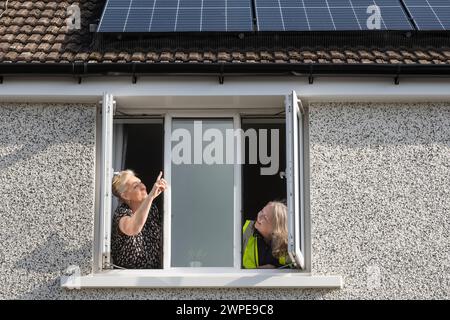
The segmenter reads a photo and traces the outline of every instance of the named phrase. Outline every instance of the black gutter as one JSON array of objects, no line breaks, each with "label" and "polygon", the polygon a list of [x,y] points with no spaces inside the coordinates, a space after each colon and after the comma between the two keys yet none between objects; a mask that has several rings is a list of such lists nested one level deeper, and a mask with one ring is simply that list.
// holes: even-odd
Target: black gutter
[{"label": "black gutter", "polygon": [[263,75],[267,74],[274,75],[367,75],[392,76],[400,75],[419,76],[450,76],[450,65],[416,64],[314,64],[292,63],[161,63],[142,63],[138,62],[122,63],[89,63],[85,62],[63,63],[8,63],[2,62],[0,66],[0,76],[18,75],[39,76],[47,76],[58,75],[79,77],[96,76],[135,76],[171,74],[190,75]]}]

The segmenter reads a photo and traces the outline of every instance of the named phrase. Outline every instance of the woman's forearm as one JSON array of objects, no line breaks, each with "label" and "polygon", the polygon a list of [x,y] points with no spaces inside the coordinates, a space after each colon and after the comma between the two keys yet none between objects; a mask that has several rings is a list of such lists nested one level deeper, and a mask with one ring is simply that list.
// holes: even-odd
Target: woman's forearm
[{"label": "woman's forearm", "polygon": [[141,204],[134,214],[131,219],[132,225],[133,233],[138,234],[143,228],[145,224],[148,217],[149,212],[151,208],[152,203],[154,199],[149,195],[148,195]]}]

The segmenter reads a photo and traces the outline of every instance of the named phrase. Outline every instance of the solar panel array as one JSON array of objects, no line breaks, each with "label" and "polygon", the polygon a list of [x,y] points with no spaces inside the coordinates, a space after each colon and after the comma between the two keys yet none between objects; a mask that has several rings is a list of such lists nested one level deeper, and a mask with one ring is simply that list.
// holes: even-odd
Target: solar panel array
[{"label": "solar panel array", "polygon": [[[105,7],[98,29],[99,32],[163,32],[236,31],[293,31],[394,30],[450,30],[450,0],[108,0]],[[257,24],[254,26],[253,16]]]},{"label": "solar panel array", "polygon": [[251,0],[108,0],[101,20],[99,26],[98,32],[166,32],[209,31],[251,31],[253,28],[252,17]]},{"label": "solar panel array", "polygon": [[[258,30],[263,31],[310,31],[333,30],[367,30],[371,29],[392,30],[409,30],[413,28],[399,1],[385,0],[255,0]],[[377,13],[379,18],[379,22],[377,25],[375,20]]]},{"label": "solar panel array", "polygon": [[407,9],[414,20],[419,30],[450,30],[450,0],[403,0]]}]

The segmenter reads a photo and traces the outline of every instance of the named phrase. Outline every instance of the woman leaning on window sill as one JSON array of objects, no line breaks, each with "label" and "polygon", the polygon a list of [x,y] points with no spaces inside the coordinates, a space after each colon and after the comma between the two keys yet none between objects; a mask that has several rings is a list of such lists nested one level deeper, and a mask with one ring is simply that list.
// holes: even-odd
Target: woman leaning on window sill
[{"label": "woman leaning on window sill", "polygon": [[148,194],[145,186],[132,170],[125,170],[114,174],[112,185],[112,192],[119,200],[119,205],[115,211],[112,224],[112,233],[111,244],[113,264],[118,267],[130,269],[150,269],[161,268],[162,228],[162,219],[155,204],[153,202],[167,187],[167,182],[162,178],[162,171],[159,175],[151,190]]}]

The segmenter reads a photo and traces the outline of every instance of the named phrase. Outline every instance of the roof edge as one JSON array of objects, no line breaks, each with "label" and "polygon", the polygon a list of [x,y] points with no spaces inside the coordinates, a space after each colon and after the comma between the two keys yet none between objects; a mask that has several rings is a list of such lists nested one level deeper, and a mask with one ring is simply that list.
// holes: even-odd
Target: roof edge
[{"label": "roof edge", "polygon": [[450,76],[450,65],[434,64],[425,65],[421,64],[322,64],[300,63],[176,63],[143,63],[139,62],[117,63],[92,63],[84,62],[62,63],[14,63],[2,62],[0,66],[0,77],[11,75],[46,76],[59,75],[74,77],[97,76],[137,76],[171,74],[198,75],[263,75],[301,75],[305,76],[326,75],[397,76],[404,75],[415,76]]}]

